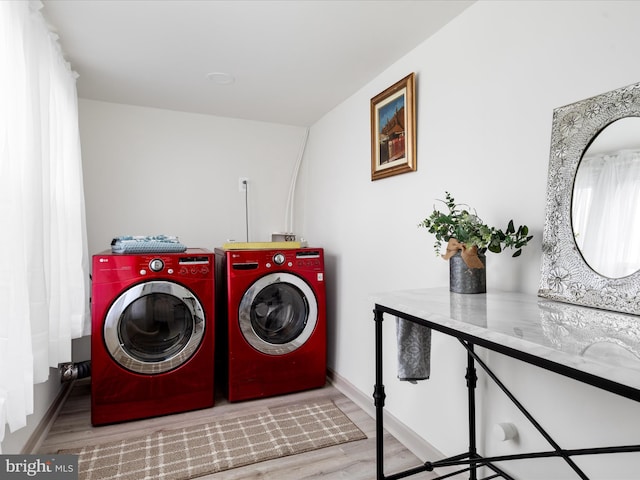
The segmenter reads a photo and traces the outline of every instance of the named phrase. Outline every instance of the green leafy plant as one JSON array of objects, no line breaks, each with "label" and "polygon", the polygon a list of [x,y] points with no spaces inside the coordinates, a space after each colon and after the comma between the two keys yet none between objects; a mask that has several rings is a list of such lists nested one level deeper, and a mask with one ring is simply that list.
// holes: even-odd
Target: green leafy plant
[{"label": "green leafy plant", "polygon": [[473,246],[477,247],[479,253],[484,253],[488,250],[494,253],[500,253],[504,248],[516,249],[512,256],[517,257],[521,255],[522,249],[534,237],[528,234],[529,228],[525,225],[519,226],[516,231],[513,220],[509,221],[505,231],[488,226],[479,218],[474,210],[463,204],[457,204],[449,192],[445,192],[445,200],[438,200],[445,204],[448,211],[442,212],[435,208],[431,215],[422,221],[418,226],[425,228],[436,237],[434,248],[438,256],[441,251],[443,242],[447,242],[452,238],[457,240],[468,248]]}]

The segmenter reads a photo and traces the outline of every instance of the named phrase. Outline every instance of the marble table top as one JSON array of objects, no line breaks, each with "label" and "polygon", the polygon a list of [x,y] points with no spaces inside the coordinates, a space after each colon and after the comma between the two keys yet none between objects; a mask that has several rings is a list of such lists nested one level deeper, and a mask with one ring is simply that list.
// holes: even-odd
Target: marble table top
[{"label": "marble table top", "polygon": [[373,295],[372,299],[381,310],[389,309],[419,319],[436,330],[456,333],[478,344],[635,400],[640,401],[640,316],[631,315],[566,304],[521,293],[491,292],[484,294],[459,294],[451,292],[446,288],[436,288],[389,292]]}]

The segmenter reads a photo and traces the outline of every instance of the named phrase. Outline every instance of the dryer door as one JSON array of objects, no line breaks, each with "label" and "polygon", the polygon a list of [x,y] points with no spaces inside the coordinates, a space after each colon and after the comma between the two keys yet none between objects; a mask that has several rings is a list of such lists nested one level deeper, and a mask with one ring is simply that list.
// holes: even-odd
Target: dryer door
[{"label": "dryer door", "polygon": [[106,346],[113,359],[120,365],[129,370],[144,374],[157,374],[174,369],[185,363],[195,352],[202,341],[205,327],[205,313],[198,299],[190,290],[176,283],[165,281],[150,281],[130,287],[118,297],[108,310],[104,323],[103,333]]},{"label": "dryer door", "polygon": [[281,272],[269,274],[260,278],[251,285],[244,294],[239,307],[239,327],[244,337],[250,345],[259,351],[271,355],[282,355],[293,351],[302,346],[310,337],[318,321],[318,308],[315,296],[310,286],[302,279],[295,275]]}]

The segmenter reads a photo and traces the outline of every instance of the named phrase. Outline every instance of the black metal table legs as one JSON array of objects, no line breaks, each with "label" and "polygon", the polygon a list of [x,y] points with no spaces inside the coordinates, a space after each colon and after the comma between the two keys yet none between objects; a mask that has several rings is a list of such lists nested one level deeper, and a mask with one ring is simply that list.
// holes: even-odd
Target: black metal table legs
[{"label": "black metal table legs", "polygon": [[376,370],[375,375],[375,383],[373,396],[376,414],[376,458],[377,480],[384,480],[384,466],[383,413],[385,398],[382,369],[383,363],[383,353],[382,330],[383,312],[374,309],[375,319],[375,345],[376,357],[375,366]]},{"label": "black metal table legs", "polygon": [[[460,474],[469,471],[469,480],[477,480],[477,465],[476,428],[475,403],[475,391],[477,380],[474,357],[469,353],[466,375],[468,392],[469,436],[469,451],[460,455],[434,462],[427,462],[423,465],[388,476],[384,475],[384,443],[383,439],[384,425],[383,417],[386,394],[384,390],[383,377],[383,337],[382,332],[383,312],[376,309],[374,313],[375,327],[375,367],[376,365],[374,392],[373,396],[376,414],[376,480],[395,480],[407,477],[425,471],[430,471],[439,466],[444,466],[448,464],[454,465],[460,462],[468,464],[466,468],[438,477],[439,480]],[[473,344],[468,347],[473,351]]]},{"label": "black metal table legs", "polygon": [[[474,343],[457,332],[444,331],[442,332],[456,337],[467,351],[467,360],[466,377],[468,396],[468,436],[469,444],[468,451],[458,455],[424,464],[392,475],[384,475],[384,443],[383,439],[384,425],[383,417],[386,396],[383,381],[383,315],[385,308],[378,305],[374,308],[375,331],[375,366],[376,370],[374,391],[373,395],[376,415],[376,480],[396,480],[434,469],[447,467],[448,473],[438,476],[433,480],[439,480],[467,473],[469,480],[487,480],[495,478],[502,478],[506,480],[516,480],[496,465],[496,463],[514,460],[561,457],[579,479],[586,480],[590,479],[571,458],[575,456],[620,453],[640,452],[640,445],[634,445],[588,448],[574,449],[562,449],[491,370],[477,354],[474,349]],[[480,367],[484,372],[518,409],[523,415],[548,442],[553,450],[547,451],[485,457],[478,454],[476,436],[476,390],[477,378],[476,366]],[[439,326],[408,315],[402,317],[435,329]],[[483,466],[489,471],[489,476],[479,479],[478,475]],[[387,313],[398,315],[403,313],[387,309]],[[456,466],[459,470],[451,471]]]},{"label": "black metal table legs", "polygon": [[[474,359],[469,353],[467,356],[467,369],[465,377],[467,382],[468,400],[468,417],[469,457],[471,461],[470,468],[471,466],[469,480],[477,480],[476,464],[472,461],[477,455],[475,402],[475,391],[477,383],[477,377]],[[473,345],[469,345],[468,348],[473,352]]]}]

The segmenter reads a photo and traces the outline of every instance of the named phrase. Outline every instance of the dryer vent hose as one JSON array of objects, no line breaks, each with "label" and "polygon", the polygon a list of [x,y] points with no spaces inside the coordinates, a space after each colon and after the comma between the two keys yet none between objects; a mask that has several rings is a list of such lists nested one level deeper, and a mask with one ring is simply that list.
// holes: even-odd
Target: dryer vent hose
[{"label": "dryer vent hose", "polygon": [[82,361],[84,362],[72,363],[64,363],[59,365],[59,369],[61,381],[61,383],[69,382],[74,380],[89,377],[91,374],[91,361]]}]

